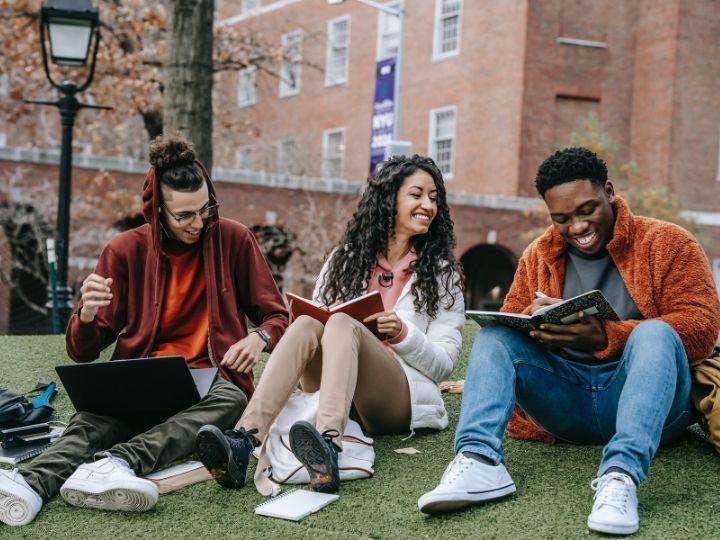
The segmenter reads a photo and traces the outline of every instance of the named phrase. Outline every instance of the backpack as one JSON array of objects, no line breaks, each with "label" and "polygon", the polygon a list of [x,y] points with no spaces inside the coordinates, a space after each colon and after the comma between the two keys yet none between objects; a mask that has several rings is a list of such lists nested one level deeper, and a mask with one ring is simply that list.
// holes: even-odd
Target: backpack
[{"label": "backpack", "polygon": [[57,391],[55,383],[53,382],[47,384],[38,384],[32,392],[39,390],[44,391],[35,401],[31,402],[23,395],[8,389],[0,388],[0,429],[5,429],[42,423],[46,422],[55,410],[48,403]]}]

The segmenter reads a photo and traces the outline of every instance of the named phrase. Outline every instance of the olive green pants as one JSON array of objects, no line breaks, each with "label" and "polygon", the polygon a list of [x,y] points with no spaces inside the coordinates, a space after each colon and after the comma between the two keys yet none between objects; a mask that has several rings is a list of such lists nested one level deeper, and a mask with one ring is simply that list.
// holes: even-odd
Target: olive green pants
[{"label": "olive green pants", "polygon": [[129,420],[83,412],[76,413],[71,419],[63,435],[45,452],[20,471],[29,485],[47,501],[59,492],[60,487],[79,465],[92,461],[97,453],[105,451],[125,460],[138,476],[144,476],[187,456],[194,451],[196,433],[204,424],[213,424],[222,429],[232,428],[247,405],[247,398],[241,390],[232,384],[218,377],[205,397],[195,405],[178,413],[159,423],[146,419]]}]

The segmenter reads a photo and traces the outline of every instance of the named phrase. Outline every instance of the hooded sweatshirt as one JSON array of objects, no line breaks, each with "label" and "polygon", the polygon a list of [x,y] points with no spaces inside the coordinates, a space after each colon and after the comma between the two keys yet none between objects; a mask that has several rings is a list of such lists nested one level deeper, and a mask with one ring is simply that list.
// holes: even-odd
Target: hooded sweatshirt
[{"label": "hooded sweatshirt", "polygon": [[[167,253],[163,249],[162,228],[160,222],[160,184],[155,175],[154,168],[150,168],[143,186],[143,214],[147,223],[141,227],[119,234],[110,241],[100,254],[95,273],[105,278],[112,278],[112,300],[109,306],[100,308],[94,320],[89,323],[81,322],[79,315],[82,305],[81,300],[69,321],[66,333],[66,346],[69,356],[78,362],[94,361],[103,349],[116,341],[112,359],[122,359],[148,357],[155,347],[169,265]],[[219,364],[229,347],[248,335],[247,318],[270,335],[273,346],[277,343],[288,325],[288,313],[271,273],[254,237],[247,227],[235,221],[221,218],[216,214],[207,220],[201,240],[208,316],[208,354],[213,365],[217,367],[224,378],[238,385],[250,399],[254,389],[252,374],[238,373]],[[214,186],[202,164],[196,161],[203,173],[211,197],[216,199]]]}]

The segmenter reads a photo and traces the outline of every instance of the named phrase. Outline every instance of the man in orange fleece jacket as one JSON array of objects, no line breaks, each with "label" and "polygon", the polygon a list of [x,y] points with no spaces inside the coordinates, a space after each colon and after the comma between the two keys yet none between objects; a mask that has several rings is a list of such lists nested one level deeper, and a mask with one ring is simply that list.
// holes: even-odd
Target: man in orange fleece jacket
[{"label": "man in orange fleece jacket", "polygon": [[539,308],[594,289],[602,290],[619,316],[620,321],[602,321],[582,313],[578,323],[563,325],[544,324],[528,335],[503,326],[484,327],[476,336],[467,372],[461,414],[455,442],[456,455],[436,488],[419,498],[419,508],[428,514],[450,511],[512,494],[516,488],[503,463],[502,437],[516,403],[552,436],[569,442],[605,445],[597,477],[590,485],[597,492],[588,521],[589,529],[612,534],[632,534],[639,529],[636,488],[647,476],[649,465],[659,445],[681,436],[690,418],[691,375],[688,361],[705,357],[712,351],[720,329],[720,303],[708,262],[700,245],[687,231],[670,223],[633,215],[626,202],[615,194],[605,163],[587,148],[567,148],[547,158],[539,168],[535,184],[548,209],[553,225],[524,251],[502,310],[510,312],[532,313]]}]

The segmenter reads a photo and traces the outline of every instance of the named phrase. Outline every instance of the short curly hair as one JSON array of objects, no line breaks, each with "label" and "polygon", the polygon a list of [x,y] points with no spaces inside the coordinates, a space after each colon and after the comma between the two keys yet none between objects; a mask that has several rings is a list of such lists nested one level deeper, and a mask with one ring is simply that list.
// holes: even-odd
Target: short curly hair
[{"label": "short curly hair", "polygon": [[539,194],[544,198],[546,191],[558,185],[579,180],[588,180],[603,187],[608,179],[608,173],[606,163],[590,150],[582,147],[573,147],[559,150],[543,161],[538,170],[535,181],[536,188]]}]

